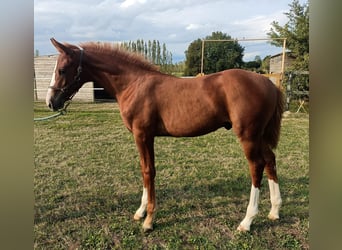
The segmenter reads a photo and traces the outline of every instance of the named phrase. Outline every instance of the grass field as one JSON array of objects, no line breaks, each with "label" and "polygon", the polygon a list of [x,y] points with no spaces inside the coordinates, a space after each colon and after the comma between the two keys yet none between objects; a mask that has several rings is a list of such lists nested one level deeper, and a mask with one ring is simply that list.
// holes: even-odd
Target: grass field
[{"label": "grass field", "polygon": [[[34,122],[34,161],[35,165],[34,182],[35,205],[34,226],[34,249],[308,249],[309,209],[309,120],[308,114],[291,114],[283,119],[281,139],[276,151],[278,173],[283,202],[279,221],[271,221],[266,218],[270,208],[267,179],[264,175],[260,198],[259,213],[247,234],[235,231],[246,212],[251,184],[247,164],[237,139],[232,132],[222,129],[202,137],[190,138],[157,138],[155,143],[157,176],[156,181],[157,203],[158,207],[153,232],[147,235],[143,234],[141,222],[133,221],[133,214],[139,206],[142,192],[142,183],[137,152],[132,136],[124,126],[121,120],[118,107],[115,103],[95,104],[72,103],[69,107],[66,115],[47,121]],[[43,103],[34,103],[34,117],[51,115]]]}]

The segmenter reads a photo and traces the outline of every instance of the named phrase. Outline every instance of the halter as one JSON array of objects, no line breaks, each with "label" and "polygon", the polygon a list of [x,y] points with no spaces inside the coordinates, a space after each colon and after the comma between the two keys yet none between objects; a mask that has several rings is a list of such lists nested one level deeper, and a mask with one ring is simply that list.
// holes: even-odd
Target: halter
[{"label": "halter", "polygon": [[77,69],[77,73],[75,77],[74,76],[74,81],[72,84],[68,84],[68,85],[62,88],[59,88],[54,86],[50,86],[47,88],[50,88],[54,90],[59,91],[63,94],[67,94],[68,92],[72,92],[72,93],[68,99],[69,100],[71,100],[77,92],[79,88],[78,88],[80,84],[80,77],[82,70],[82,62],[83,58],[84,50],[83,48],[78,46],[78,47],[80,50],[80,58],[79,65]]}]

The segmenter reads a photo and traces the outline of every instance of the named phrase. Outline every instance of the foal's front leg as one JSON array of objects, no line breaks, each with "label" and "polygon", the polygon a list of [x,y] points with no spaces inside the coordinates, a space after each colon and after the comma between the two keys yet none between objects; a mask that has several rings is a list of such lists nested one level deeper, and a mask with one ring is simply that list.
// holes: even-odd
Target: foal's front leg
[{"label": "foal's front leg", "polygon": [[148,202],[148,198],[147,189],[144,185],[143,190],[143,192],[141,200],[141,204],[140,206],[136,212],[134,216],[134,220],[139,220],[145,217]]},{"label": "foal's front leg", "polygon": [[134,216],[134,220],[139,220],[144,217],[145,213],[147,213],[143,226],[144,231],[147,232],[153,230],[153,221],[156,204],[155,191],[154,180],[155,176],[154,155],[154,146],[153,148],[154,141],[154,137],[148,137],[142,133],[134,134],[137,147],[139,151],[140,157],[140,162],[141,170],[143,178],[143,193],[140,206],[136,212]]}]

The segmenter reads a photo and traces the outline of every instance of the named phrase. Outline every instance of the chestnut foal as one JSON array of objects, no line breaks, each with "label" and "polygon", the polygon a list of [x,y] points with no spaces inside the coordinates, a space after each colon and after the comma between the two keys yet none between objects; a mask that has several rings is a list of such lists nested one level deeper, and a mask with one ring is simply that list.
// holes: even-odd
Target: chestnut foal
[{"label": "chestnut foal", "polygon": [[282,92],[267,78],[259,74],[239,69],[232,69],[192,79],[183,79],[161,73],[155,67],[138,55],[126,52],[118,47],[108,43],[85,43],[78,46],[60,43],[52,38],[51,42],[60,53],[56,65],[54,75],[47,93],[46,102],[51,109],[56,110],[63,108],[65,102],[71,99],[84,83],[91,81],[98,83],[117,100],[124,124],[133,134],[140,157],[140,163],[143,180],[143,192],[140,206],[134,216],[135,221],[146,217],[142,227],[146,231],[153,230],[153,221],[156,208],[156,200],[154,179],[156,175],[154,157],[154,137],[159,136],[190,137],[203,135],[224,127],[233,130],[239,139],[248,162],[252,182],[249,202],[246,215],[238,227],[242,231],[248,231],[252,222],[258,211],[259,194],[262,176],[265,168],[267,174],[270,192],[271,208],[268,218],[274,220],[279,218],[279,209],[281,205],[281,198],[276,170],[275,156],[272,150],[276,147],[279,139],[281,119],[284,108],[284,100]]}]

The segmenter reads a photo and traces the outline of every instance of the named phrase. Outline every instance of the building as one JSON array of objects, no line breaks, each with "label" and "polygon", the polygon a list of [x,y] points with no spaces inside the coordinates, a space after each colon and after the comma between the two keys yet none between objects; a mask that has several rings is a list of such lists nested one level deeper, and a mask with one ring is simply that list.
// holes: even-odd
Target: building
[{"label": "building", "polygon": [[[269,70],[270,74],[282,73],[282,61],[283,53],[279,53],[270,57],[270,59]],[[295,58],[290,52],[286,52],[285,55],[285,62],[284,68],[285,72],[291,65],[295,59]]]}]

